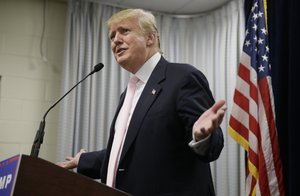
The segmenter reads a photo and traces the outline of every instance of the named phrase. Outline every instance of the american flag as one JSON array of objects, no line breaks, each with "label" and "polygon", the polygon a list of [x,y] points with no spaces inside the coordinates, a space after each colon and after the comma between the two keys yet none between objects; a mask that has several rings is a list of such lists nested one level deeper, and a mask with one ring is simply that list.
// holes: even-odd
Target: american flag
[{"label": "american flag", "polygon": [[239,67],[236,88],[234,94],[233,106],[229,122],[229,135],[247,151],[246,178],[246,195],[260,195],[267,196],[284,195],[282,168],[281,164],[275,119],[275,114],[270,69],[271,69],[269,53],[266,8],[266,4],[265,0],[253,0],[253,4],[250,15],[247,22],[245,39]]}]

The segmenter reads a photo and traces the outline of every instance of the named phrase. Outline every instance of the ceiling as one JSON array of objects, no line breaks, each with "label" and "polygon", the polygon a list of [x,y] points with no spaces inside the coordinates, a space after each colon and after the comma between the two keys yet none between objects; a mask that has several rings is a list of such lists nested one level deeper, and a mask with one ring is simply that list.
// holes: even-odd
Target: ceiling
[{"label": "ceiling", "polygon": [[210,11],[218,8],[232,0],[96,0],[96,1],[111,5],[117,5],[123,7],[138,8],[142,8],[147,10],[167,13],[171,14],[188,15],[199,14],[201,13]]}]

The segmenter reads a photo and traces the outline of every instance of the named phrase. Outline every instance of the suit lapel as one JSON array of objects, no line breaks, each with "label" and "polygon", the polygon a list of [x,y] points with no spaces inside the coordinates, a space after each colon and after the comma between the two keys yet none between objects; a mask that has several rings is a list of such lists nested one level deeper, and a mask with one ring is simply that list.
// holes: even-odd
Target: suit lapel
[{"label": "suit lapel", "polygon": [[160,84],[165,78],[165,73],[167,65],[168,62],[162,57],[161,59],[153,71],[140,97],[135,109],[129,125],[121,156],[120,158],[120,162],[121,162],[133,143],[139,131],[144,118],[151,106],[155,101],[160,94],[160,92],[162,88]]}]

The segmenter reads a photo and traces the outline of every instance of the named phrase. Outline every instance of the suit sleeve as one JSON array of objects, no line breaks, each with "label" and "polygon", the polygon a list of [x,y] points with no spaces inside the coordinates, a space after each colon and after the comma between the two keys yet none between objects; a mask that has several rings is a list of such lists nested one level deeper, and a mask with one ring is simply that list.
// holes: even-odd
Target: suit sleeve
[{"label": "suit sleeve", "polygon": [[[186,138],[188,144],[192,139],[192,128],[195,122],[199,117],[201,115],[215,103],[214,99],[205,76],[198,70],[192,72],[185,77],[182,82],[182,85],[178,94],[179,94],[177,102],[177,110],[182,120],[185,125]],[[222,150],[224,145],[224,141],[223,134],[221,128],[217,128],[217,129],[213,131],[209,139],[206,143],[207,147],[205,153],[197,154],[202,161],[208,162],[216,160],[219,156]]]},{"label": "suit sleeve", "polygon": [[102,164],[104,160],[106,152],[106,148],[105,150],[91,152],[83,153],[80,157],[79,162],[77,168],[77,172],[81,174],[89,177],[95,179],[100,179],[101,174],[101,170]]}]

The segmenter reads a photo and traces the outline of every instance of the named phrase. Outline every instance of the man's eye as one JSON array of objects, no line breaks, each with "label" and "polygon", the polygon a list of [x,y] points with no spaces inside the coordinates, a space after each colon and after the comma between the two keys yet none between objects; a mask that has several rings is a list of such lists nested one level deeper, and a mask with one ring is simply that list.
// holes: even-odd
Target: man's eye
[{"label": "man's eye", "polygon": [[113,40],[115,36],[113,35],[111,35],[110,38],[110,40]]},{"label": "man's eye", "polygon": [[123,32],[126,33],[130,32],[130,29],[124,29]]}]

